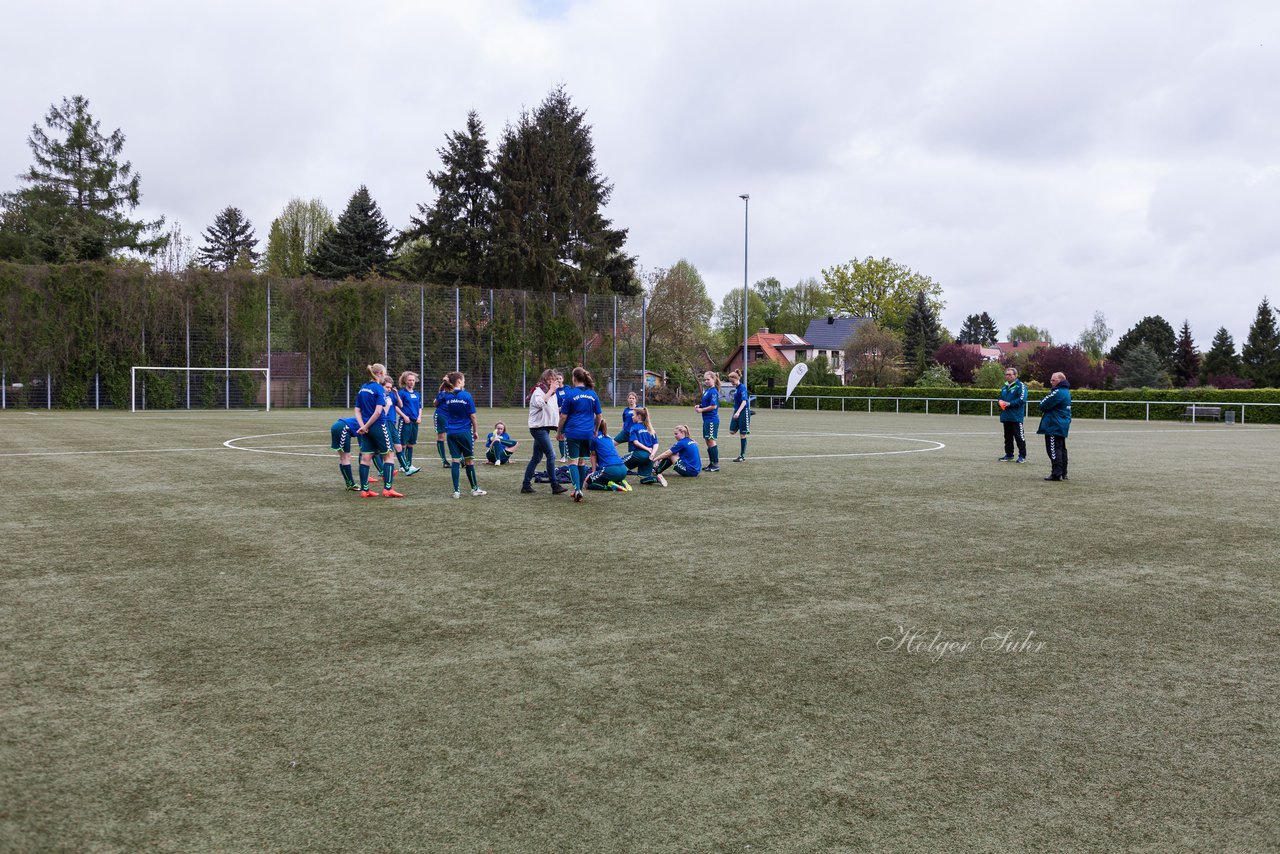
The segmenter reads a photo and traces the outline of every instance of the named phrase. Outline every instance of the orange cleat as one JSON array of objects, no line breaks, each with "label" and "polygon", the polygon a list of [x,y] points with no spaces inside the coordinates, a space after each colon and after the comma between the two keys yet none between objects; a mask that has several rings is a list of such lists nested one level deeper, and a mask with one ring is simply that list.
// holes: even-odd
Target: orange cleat
[{"label": "orange cleat", "polygon": [[360,490],[359,496],[363,498],[371,498],[378,497],[377,491],[370,489]]},{"label": "orange cleat", "polygon": [[381,496],[385,498],[400,498],[404,497],[403,494],[393,489],[382,489]]}]

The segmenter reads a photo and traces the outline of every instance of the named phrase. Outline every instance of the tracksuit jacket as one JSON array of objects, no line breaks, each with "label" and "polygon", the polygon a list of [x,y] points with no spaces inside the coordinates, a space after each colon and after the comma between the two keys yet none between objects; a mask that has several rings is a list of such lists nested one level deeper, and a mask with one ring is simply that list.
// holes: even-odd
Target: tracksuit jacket
[{"label": "tracksuit jacket", "polygon": [[999,400],[1009,403],[1008,407],[1001,410],[999,417],[1000,422],[1024,422],[1028,393],[1026,384],[1016,379],[1011,383],[1005,383],[1000,391]]},{"label": "tracksuit jacket", "polygon": [[1043,399],[1037,403],[1042,414],[1037,433],[1052,436],[1059,436],[1065,439],[1068,434],[1072,418],[1071,409],[1071,398],[1069,385],[1065,380],[1055,388]]}]

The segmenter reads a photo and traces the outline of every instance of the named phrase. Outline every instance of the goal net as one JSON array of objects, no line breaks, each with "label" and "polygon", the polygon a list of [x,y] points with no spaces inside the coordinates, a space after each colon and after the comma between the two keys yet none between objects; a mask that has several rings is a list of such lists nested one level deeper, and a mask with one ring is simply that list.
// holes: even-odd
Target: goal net
[{"label": "goal net", "polygon": [[161,409],[271,409],[271,371],[264,367],[222,367],[214,368],[159,366],[131,366],[130,395],[132,412]]}]

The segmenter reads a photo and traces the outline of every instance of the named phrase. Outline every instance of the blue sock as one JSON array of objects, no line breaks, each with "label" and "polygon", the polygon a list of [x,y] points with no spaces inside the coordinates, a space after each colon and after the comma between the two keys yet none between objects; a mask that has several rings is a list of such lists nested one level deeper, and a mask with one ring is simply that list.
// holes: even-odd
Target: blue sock
[{"label": "blue sock", "polygon": [[339,467],[343,477],[348,487],[353,486],[353,478],[351,464],[340,464]]},{"label": "blue sock", "polygon": [[362,490],[367,490],[369,479],[370,466],[362,463],[359,465],[360,479],[360,485]]},{"label": "blue sock", "polygon": [[581,482],[582,476],[580,467],[575,465],[568,466],[573,487],[575,491],[580,491],[582,487]]},{"label": "blue sock", "polygon": [[451,464],[451,473],[454,492],[460,492],[459,482],[460,484],[460,463],[454,460]]}]

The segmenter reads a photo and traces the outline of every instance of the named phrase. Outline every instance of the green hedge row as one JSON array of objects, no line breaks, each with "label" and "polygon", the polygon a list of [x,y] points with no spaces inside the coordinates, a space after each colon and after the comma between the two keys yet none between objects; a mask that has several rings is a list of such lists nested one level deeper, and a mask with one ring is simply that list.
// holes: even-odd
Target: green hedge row
[{"label": "green hedge row", "polygon": [[[1073,414],[1076,418],[1102,418],[1104,414],[1108,420],[1182,420],[1189,404],[1198,403],[1222,406],[1224,418],[1227,410],[1235,410],[1237,420],[1246,423],[1280,423],[1280,406],[1249,406],[1245,404],[1280,404],[1280,388],[1231,390],[1195,389],[1102,391],[1098,390],[1072,390]],[[999,389],[890,387],[883,388],[802,386],[797,388],[787,408],[830,411],[871,412],[925,412],[974,415],[993,415],[992,401],[998,397]],[[1036,416],[1035,402],[1048,392],[1032,389],[1029,396],[1028,419]],[[774,394],[781,399],[785,389],[754,388],[753,392],[759,396]],[[924,399],[946,397],[946,401]],[[847,398],[874,398],[853,401]],[[1116,404],[1111,401],[1137,401]]]}]

